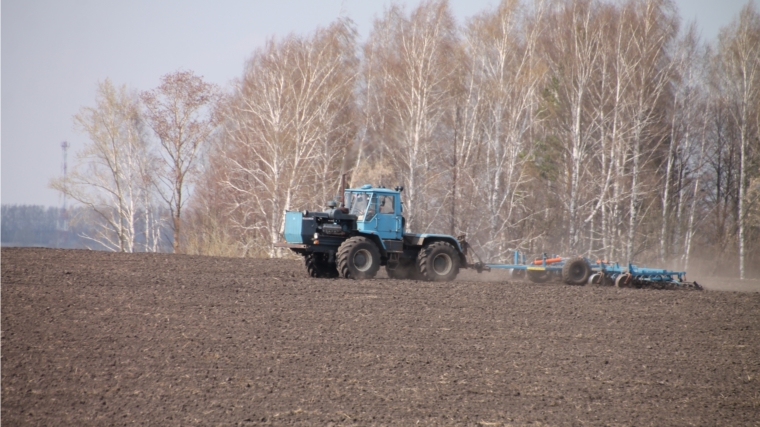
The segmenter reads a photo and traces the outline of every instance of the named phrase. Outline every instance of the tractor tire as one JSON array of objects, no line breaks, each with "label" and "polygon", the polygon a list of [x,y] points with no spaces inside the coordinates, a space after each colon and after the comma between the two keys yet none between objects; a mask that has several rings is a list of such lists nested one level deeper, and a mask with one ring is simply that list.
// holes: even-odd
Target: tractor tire
[{"label": "tractor tire", "polygon": [[530,281],[534,283],[545,283],[551,280],[551,275],[548,271],[536,270],[527,270],[527,276]]},{"label": "tractor tire", "polygon": [[426,245],[419,253],[417,259],[417,268],[421,279],[428,281],[451,281],[455,279],[458,274],[460,266],[460,259],[458,251],[449,243],[441,241],[437,241]]},{"label": "tractor tire", "polygon": [[328,263],[326,259],[327,255],[320,253],[309,253],[304,256],[304,261],[307,272],[311,278],[338,278],[338,272],[335,265]]},{"label": "tractor tire", "polygon": [[342,243],[338,250],[336,259],[337,269],[341,277],[348,279],[369,279],[374,278],[380,266],[380,253],[376,245],[368,238],[361,236],[356,236],[348,239]]},{"label": "tractor tire", "polygon": [[583,257],[579,257],[568,261],[566,261],[562,269],[562,279],[564,283],[571,285],[585,285],[587,282],[592,272],[590,265]]}]

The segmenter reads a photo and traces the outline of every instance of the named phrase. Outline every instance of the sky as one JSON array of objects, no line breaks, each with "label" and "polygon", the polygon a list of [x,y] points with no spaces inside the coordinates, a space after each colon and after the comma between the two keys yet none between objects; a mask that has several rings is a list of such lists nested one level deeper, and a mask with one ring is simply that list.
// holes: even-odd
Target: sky
[{"label": "sky", "polygon": [[[244,62],[271,37],[281,38],[292,33],[306,35],[340,17],[348,17],[355,22],[361,41],[365,40],[375,19],[391,4],[385,0],[67,0],[2,0],[0,4],[0,84],[1,88],[0,125],[0,203],[5,204],[29,204],[61,206],[62,196],[47,186],[51,179],[62,174],[63,156],[60,143],[69,142],[69,164],[73,164],[75,153],[87,143],[87,137],[74,128],[72,118],[83,106],[94,106],[97,83],[108,78],[116,85],[126,84],[131,90],[142,91],[158,86],[160,77],[178,70],[189,70],[226,89],[243,71]],[[720,28],[730,24],[747,0],[675,0],[684,23],[695,20],[704,40],[715,40]],[[450,0],[450,6],[459,23],[497,4],[498,0]],[[417,0],[397,1],[409,11],[418,4]]]}]

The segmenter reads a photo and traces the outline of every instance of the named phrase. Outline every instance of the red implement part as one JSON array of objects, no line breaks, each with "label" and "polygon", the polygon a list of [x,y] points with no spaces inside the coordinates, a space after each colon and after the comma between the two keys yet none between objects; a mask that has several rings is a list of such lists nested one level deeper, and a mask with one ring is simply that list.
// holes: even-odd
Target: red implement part
[{"label": "red implement part", "polygon": [[[546,261],[547,266],[548,264],[557,263],[562,261],[562,257],[557,257],[555,258],[547,258]],[[533,265],[542,265],[543,263],[543,259],[535,259],[533,263]]]}]

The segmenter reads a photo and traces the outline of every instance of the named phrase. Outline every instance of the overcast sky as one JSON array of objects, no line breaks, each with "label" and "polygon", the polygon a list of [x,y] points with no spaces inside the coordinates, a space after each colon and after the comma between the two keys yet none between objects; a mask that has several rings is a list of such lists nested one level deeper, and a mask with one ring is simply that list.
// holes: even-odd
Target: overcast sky
[{"label": "overcast sky", "polygon": [[[108,78],[116,85],[126,84],[132,89],[141,91],[156,87],[162,75],[181,69],[191,70],[208,80],[226,88],[231,80],[241,75],[245,61],[271,36],[281,37],[291,33],[306,34],[342,16],[351,18],[357,25],[362,41],[369,33],[374,17],[379,16],[390,2],[385,0],[144,0],[3,0],[0,4],[1,24],[1,184],[0,201],[4,204],[25,204],[60,205],[62,200],[58,193],[47,188],[49,180],[62,172],[61,141],[68,141],[71,145],[69,162],[86,141],[86,137],[73,128],[72,117],[81,107],[94,105],[96,83]],[[696,20],[705,40],[714,40],[720,28],[730,23],[747,0],[675,0],[684,21]],[[450,0],[452,9],[459,22],[497,4],[497,0]],[[396,1],[410,9],[419,3],[415,0]]]}]

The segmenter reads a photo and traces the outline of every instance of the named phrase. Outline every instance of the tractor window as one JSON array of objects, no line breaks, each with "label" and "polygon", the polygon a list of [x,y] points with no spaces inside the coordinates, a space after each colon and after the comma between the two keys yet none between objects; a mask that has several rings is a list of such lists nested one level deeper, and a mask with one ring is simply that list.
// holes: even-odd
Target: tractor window
[{"label": "tractor window", "polygon": [[379,212],[382,214],[394,214],[395,211],[394,206],[394,196],[385,196],[381,195],[379,198]]},{"label": "tractor window", "polygon": [[369,195],[370,199],[369,204],[366,214],[365,221],[369,221],[370,220],[375,216],[377,199],[375,196],[374,198],[371,194]]},{"label": "tractor window", "polygon": [[376,202],[376,198],[372,198],[372,193],[351,193],[350,205],[350,209],[349,213],[357,216],[358,220],[369,220],[374,217],[376,210],[375,206]]},{"label": "tractor window", "polygon": [[363,193],[352,193],[349,206],[350,206],[350,214],[359,216],[361,220],[362,219],[367,207],[367,195]]}]

